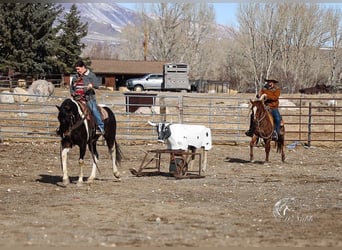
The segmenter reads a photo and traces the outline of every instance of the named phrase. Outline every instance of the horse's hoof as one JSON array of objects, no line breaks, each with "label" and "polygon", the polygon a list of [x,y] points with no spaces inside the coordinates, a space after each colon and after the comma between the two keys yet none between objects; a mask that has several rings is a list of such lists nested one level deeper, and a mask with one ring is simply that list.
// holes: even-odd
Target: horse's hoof
[{"label": "horse's hoof", "polygon": [[76,186],[77,184],[77,187],[82,187],[83,186],[83,182],[77,182]]},{"label": "horse's hoof", "polygon": [[128,170],[130,171],[132,175],[137,175],[138,173],[138,171],[136,169],[132,168]]},{"label": "horse's hoof", "polygon": [[113,172],[114,177],[118,179],[120,179],[121,175],[120,176],[120,172]]},{"label": "horse's hoof", "polygon": [[71,183],[70,182],[69,178],[68,177],[67,179],[63,179],[63,185],[66,186]]},{"label": "horse's hoof", "polygon": [[94,178],[88,178],[87,181],[88,184],[92,184],[94,182]]}]

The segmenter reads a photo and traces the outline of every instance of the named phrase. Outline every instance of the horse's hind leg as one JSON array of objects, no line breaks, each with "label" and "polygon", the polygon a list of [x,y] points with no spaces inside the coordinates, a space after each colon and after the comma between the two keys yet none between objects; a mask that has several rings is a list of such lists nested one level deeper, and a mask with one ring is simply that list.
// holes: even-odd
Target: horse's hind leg
[{"label": "horse's hind leg", "polygon": [[112,164],[113,176],[119,180],[121,176],[119,171],[118,170],[116,163],[117,162],[117,158],[116,151],[117,153],[116,145],[115,141],[112,146],[113,147],[108,146],[109,152],[110,156],[111,154]]}]

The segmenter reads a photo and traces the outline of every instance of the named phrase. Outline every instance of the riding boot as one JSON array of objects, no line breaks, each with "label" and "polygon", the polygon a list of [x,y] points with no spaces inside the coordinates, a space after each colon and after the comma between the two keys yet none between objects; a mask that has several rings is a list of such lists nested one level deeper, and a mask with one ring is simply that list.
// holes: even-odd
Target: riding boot
[{"label": "riding boot", "polygon": [[96,130],[96,135],[104,135],[104,131],[99,125],[98,128]]},{"label": "riding boot", "polygon": [[272,134],[272,140],[277,141],[278,139],[278,134],[276,130],[274,130]]},{"label": "riding boot", "polygon": [[252,137],[255,131],[255,125],[253,121],[253,117],[251,117],[249,131],[248,129],[245,133],[246,136]]},{"label": "riding boot", "polygon": [[89,107],[92,113],[96,123],[98,127],[96,131],[96,134],[103,135],[104,133],[104,124],[101,118],[101,116],[99,110],[98,110],[95,98],[90,98],[87,102],[88,107]]}]

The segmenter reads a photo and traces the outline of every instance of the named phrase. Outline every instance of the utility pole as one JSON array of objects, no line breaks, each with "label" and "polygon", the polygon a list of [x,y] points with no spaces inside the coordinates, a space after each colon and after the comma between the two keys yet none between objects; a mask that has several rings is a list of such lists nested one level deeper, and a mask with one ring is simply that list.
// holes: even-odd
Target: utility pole
[{"label": "utility pole", "polygon": [[143,44],[144,50],[144,61],[148,60],[147,59],[148,43],[149,38],[148,37],[148,30],[146,27],[144,30],[144,40]]}]

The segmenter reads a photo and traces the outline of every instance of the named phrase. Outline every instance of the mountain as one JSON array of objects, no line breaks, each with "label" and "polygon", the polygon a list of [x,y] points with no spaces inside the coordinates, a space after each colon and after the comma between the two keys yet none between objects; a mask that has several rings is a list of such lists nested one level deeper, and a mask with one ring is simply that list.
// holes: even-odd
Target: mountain
[{"label": "mountain", "polygon": [[[132,25],[138,24],[138,15],[133,11],[129,9],[122,7],[115,3],[91,3],[75,3],[80,14],[80,18],[83,23],[88,22],[88,35],[84,38],[84,42],[87,43],[105,42],[117,44],[119,41],[119,35],[124,27],[129,24]],[[63,15],[68,12],[73,3],[64,3],[60,4],[64,7],[64,11]]]},{"label": "mountain", "polygon": [[[109,44],[116,45],[120,43],[120,34],[123,28],[127,25],[135,25],[139,24],[139,18],[137,13],[129,9],[122,7],[116,3],[88,3],[75,3],[80,14],[81,20],[83,23],[88,22],[88,34],[82,41],[87,44],[97,43],[101,43],[105,42]],[[217,25],[220,37],[225,38],[234,36],[234,30],[232,27],[220,25]],[[63,15],[69,10],[73,3],[64,3],[60,4],[64,7],[64,11]]]}]

